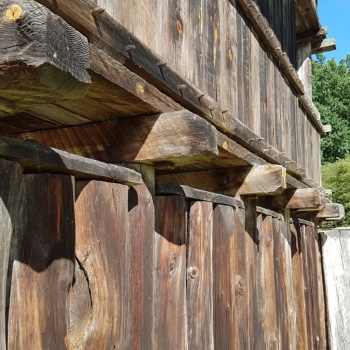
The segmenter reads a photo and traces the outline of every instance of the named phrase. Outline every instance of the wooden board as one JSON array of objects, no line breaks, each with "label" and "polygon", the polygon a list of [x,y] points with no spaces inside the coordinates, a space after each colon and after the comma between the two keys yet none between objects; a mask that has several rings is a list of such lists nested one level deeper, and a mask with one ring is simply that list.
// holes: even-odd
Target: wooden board
[{"label": "wooden board", "polygon": [[23,176],[22,175],[23,170],[18,163],[2,160],[0,160],[0,244],[1,248],[0,263],[0,348],[6,349],[7,331],[7,318],[8,298],[11,286],[8,277],[8,269],[12,270],[10,259],[12,242],[16,237],[14,232],[16,223],[20,218],[21,199],[20,192],[21,184]]},{"label": "wooden board", "polygon": [[16,221],[15,230],[13,234],[9,271],[11,279],[10,301],[8,319],[8,349],[18,348],[25,349],[29,346],[36,349],[65,349],[68,344],[67,334],[68,326],[69,292],[73,282],[74,262],[75,227],[74,210],[74,181],[70,176],[52,175],[25,175],[21,187],[17,189],[21,203],[18,214],[21,219]]},{"label": "wooden board", "polygon": [[154,347],[160,349],[187,349],[187,335],[186,324],[187,320],[186,311],[186,247],[185,243],[186,229],[186,214],[187,210],[185,198],[177,196],[170,196],[168,197],[155,197],[155,213],[156,217],[155,226],[155,241],[154,252],[155,256],[154,289],[154,328],[152,337],[154,342]]},{"label": "wooden board", "polygon": [[331,349],[346,349],[350,341],[350,335],[349,331],[350,317],[348,306],[350,302],[350,297],[349,293],[350,287],[350,232],[345,228],[340,230],[335,230],[323,231],[321,243],[322,247],[323,265],[325,284],[328,321],[328,333],[329,345]]},{"label": "wooden board", "polygon": [[[128,319],[128,315],[133,313],[134,300],[130,300],[134,280],[129,281],[130,276],[127,268],[131,258],[128,249],[128,186],[95,181],[87,182],[81,181],[77,183],[75,208],[76,214],[76,256],[77,262],[85,277],[88,288],[80,289],[85,285],[81,284],[74,285],[71,294],[70,319],[71,325],[68,343],[70,348],[77,349],[84,348],[88,343],[91,348],[121,348],[130,343],[129,333],[130,327],[136,326]],[[80,301],[83,291],[90,294],[84,297],[89,298],[91,307],[86,310],[91,313],[86,317],[80,308]],[[135,328],[135,336],[139,335]],[[125,310],[130,310],[126,314]]]},{"label": "wooden board", "polygon": [[190,202],[190,207],[188,227],[187,248],[187,276],[186,291],[187,297],[186,301],[187,309],[187,325],[188,349],[214,349],[214,330],[213,307],[213,208],[213,204],[209,202]]},{"label": "wooden board", "polygon": [[213,285],[214,309],[214,349],[232,349],[235,345],[234,330],[235,332],[235,282],[233,278],[234,268],[234,209],[228,206],[216,205],[213,212]]}]

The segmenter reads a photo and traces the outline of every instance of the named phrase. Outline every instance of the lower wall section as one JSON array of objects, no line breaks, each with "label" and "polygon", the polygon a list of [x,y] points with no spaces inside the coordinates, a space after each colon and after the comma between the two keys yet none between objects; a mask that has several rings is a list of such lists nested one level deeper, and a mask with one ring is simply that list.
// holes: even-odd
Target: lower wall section
[{"label": "lower wall section", "polygon": [[139,167],[144,179],[142,186],[131,188],[124,185],[95,181],[75,181],[71,176],[42,174],[34,175],[23,175],[14,162],[4,162],[0,169],[0,242],[2,251],[0,275],[0,345],[2,349],[198,349],[327,349],[325,322],[323,280],[317,236],[314,225],[294,217],[289,223],[289,217],[256,207],[254,199],[245,201],[245,208],[190,199],[180,196],[153,196],[154,177],[146,166]]}]

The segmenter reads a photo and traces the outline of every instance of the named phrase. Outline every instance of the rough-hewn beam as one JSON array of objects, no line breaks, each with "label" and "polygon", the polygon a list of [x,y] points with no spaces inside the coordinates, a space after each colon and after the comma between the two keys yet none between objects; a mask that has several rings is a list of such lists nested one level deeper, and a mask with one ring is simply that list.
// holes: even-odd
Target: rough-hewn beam
[{"label": "rough-hewn beam", "polygon": [[44,173],[43,172],[74,175],[77,179],[97,179],[114,182],[117,182],[129,185],[141,184],[141,175],[134,171],[116,165],[108,164],[85,158],[62,151],[56,149],[46,148],[33,143],[20,141],[5,137],[0,136],[0,158],[16,161],[28,172]]},{"label": "rough-hewn beam", "polygon": [[59,18],[54,15],[43,6],[32,0],[19,0],[16,4],[6,1],[0,3],[0,70],[1,74],[0,89],[0,109],[10,113],[14,113],[24,109],[26,105],[34,103],[45,103],[57,101],[64,99],[76,99],[85,95],[89,86],[90,78],[87,72],[89,65],[89,57],[88,46],[86,38]]},{"label": "rough-hewn beam", "polygon": [[319,189],[315,188],[307,188],[308,189],[285,190],[281,195],[272,197],[263,197],[258,199],[258,205],[262,207],[274,210],[293,209],[297,209],[306,211],[309,210],[316,210],[325,205],[324,202],[324,195]]},{"label": "rough-hewn beam", "polygon": [[297,35],[297,45],[310,42],[323,40],[327,38],[326,37],[328,33],[328,27],[326,26],[324,27],[323,27],[319,30],[308,32],[307,32],[300,34]]},{"label": "rough-hewn beam", "polygon": [[345,213],[344,206],[340,204],[336,203],[327,203],[324,209],[318,212],[316,218],[320,220],[321,221],[334,221],[343,220],[345,216]]},{"label": "rough-hewn beam", "polygon": [[185,198],[204,201],[208,201],[214,203],[244,208],[244,203],[240,200],[227,196],[211,192],[196,189],[188,186],[170,183],[156,182],[156,195],[177,195],[184,196]]},{"label": "rough-hewn beam", "polygon": [[336,50],[336,40],[333,38],[329,38],[331,39],[326,39],[312,43],[312,54],[322,53],[330,51]]},{"label": "rough-hewn beam", "polygon": [[241,168],[219,169],[204,171],[169,174],[165,174],[157,176],[157,180],[165,182],[176,183],[185,185],[196,188],[232,196],[237,195],[275,195],[279,194],[286,189],[286,169],[279,165],[267,165]]},{"label": "rough-hewn beam", "polygon": [[313,32],[318,31],[322,28],[319,21],[318,14],[315,0],[292,0],[296,8],[297,14],[297,32],[300,34],[307,32]]}]

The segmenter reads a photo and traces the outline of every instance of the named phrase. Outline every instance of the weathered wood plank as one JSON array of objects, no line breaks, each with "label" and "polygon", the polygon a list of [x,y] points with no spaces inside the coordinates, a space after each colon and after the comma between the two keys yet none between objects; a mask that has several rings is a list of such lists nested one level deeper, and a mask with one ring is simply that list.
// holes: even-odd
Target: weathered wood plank
[{"label": "weathered wood plank", "polygon": [[142,185],[128,189],[129,222],[127,250],[129,260],[128,265],[128,273],[130,277],[130,282],[128,292],[129,296],[128,319],[127,323],[130,327],[127,336],[129,346],[124,346],[127,348],[134,348],[153,347],[154,307],[155,300],[153,294],[154,256],[153,254],[155,245],[154,237],[155,223],[154,195],[155,193],[154,170],[151,166],[140,164],[128,164],[128,166],[142,175]]},{"label": "weathered wood plank", "polygon": [[350,302],[350,295],[349,293],[350,287],[350,232],[346,228],[339,230],[328,230],[321,233],[322,238],[321,243],[322,247],[323,267],[325,281],[326,299],[328,322],[328,335],[329,345],[331,349],[345,349],[349,346],[350,338],[349,328],[350,320],[350,315],[348,311],[348,306]]},{"label": "weathered wood plank", "polygon": [[7,329],[7,311],[9,299],[8,301],[7,299],[10,294],[11,287],[8,278],[8,272],[9,266],[10,264],[10,271],[12,268],[10,260],[11,250],[11,244],[16,237],[14,233],[16,223],[21,220],[20,216],[21,200],[20,192],[23,170],[18,163],[2,160],[0,158],[0,242],[1,252],[0,259],[0,348],[6,349]]},{"label": "weathered wood plank", "polygon": [[190,202],[189,220],[188,224],[189,228],[187,242],[187,282],[186,286],[187,302],[187,323],[188,349],[214,349],[214,334],[213,311],[213,213],[213,204],[208,202]]},{"label": "weathered wood plank", "polygon": [[234,315],[235,311],[235,282],[233,278],[234,268],[234,209],[228,206],[216,205],[213,212],[213,285],[214,307],[214,349],[233,349],[235,346],[234,332],[235,326],[235,319]]},{"label": "weathered wood plank", "polygon": [[302,255],[303,253],[301,245],[301,226],[296,218],[291,224],[291,242],[292,264],[293,290],[295,304],[296,332],[296,349],[306,349],[308,345],[307,340],[307,318],[305,317],[306,313],[305,297],[304,288],[305,290],[303,268],[304,270]]},{"label": "weathered wood plank", "polygon": [[11,279],[10,301],[8,319],[8,349],[18,348],[23,349],[30,347],[37,349],[61,349],[67,346],[69,291],[73,282],[74,262],[75,227],[74,202],[74,180],[71,176],[51,175],[24,175],[22,185],[18,190],[21,206],[18,214],[21,219],[16,221],[15,229],[13,233],[9,271]]},{"label": "weathered wood plank", "polygon": [[[137,305],[137,301],[128,299],[129,295],[124,292],[130,292],[129,285],[133,285],[136,281],[129,282],[130,277],[126,268],[129,259],[127,242],[128,230],[128,187],[123,185],[94,181],[89,182],[79,181],[76,187],[76,202],[75,206],[76,218],[76,259],[87,280],[91,309],[89,320],[79,332],[69,332],[72,337],[67,341],[71,348],[80,348],[88,343],[93,348],[123,348],[130,340],[129,327],[137,327],[132,322],[127,323],[129,313],[124,310],[128,310],[131,314],[135,310],[131,305]],[[71,297],[73,301],[70,310],[70,319],[76,319],[80,301],[74,297],[75,287],[73,287]],[[85,317],[81,320],[76,320],[77,326],[81,327],[80,322],[85,321]],[[78,296],[83,290],[77,290]],[[137,329],[133,329],[138,336]]]},{"label": "weathered wood plank", "polygon": [[30,142],[24,142],[9,138],[0,136],[0,157],[3,158],[16,161],[21,164],[26,171],[39,172],[50,172],[73,175],[79,179],[101,179],[113,182],[119,182],[130,185],[139,184],[141,180],[140,174],[128,169],[112,164],[108,164],[85,158],[52,148],[46,148]]},{"label": "weathered wood plank", "polygon": [[230,197],[211,192],[199,190],[183,185],[168,183],[156,182],[156,195],[178,195],[183,196],[188,199],[191,199],[205,201],[213,203],[227,205],[235,207],[244,208],[244,203],[240,200]]},{"label": "weathered wood plank", "polygon": [[155,197],[155,211],[156,215],[155,230],[155,252],[154,299],[154,328],[152,337],[154,342],[154,347],[160,349],[185,349],[187,340],[186,327],[187,318],[186,313],[186,247],[185,243],[186,227],[186,215],[187,211],[185,199],[179,196],[171,196],[167,197]]}]

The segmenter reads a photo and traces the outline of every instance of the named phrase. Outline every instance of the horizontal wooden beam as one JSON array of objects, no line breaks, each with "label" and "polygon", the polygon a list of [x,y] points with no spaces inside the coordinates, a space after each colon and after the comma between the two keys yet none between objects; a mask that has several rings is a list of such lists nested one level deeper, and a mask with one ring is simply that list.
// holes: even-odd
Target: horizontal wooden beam
[{"label": "horizontal wooden beam", "polygon": [[310,210],[316,210],[325,205],[324,201],[325,199],[324,195],[319,189],[315,188],[305,188],[307,189],[285,190],[281,195],[272,197],[263,197],[258,199],[258,205],[265,208],[275,210],[291,209],[294,210],[301,210],[305,211]]},{"label": "horizontal wooden beam", "polygon": [[220,204],[227,205],[235,207],[244,208],[244,204],[243,201],[227,196],[211,192],[196,189],[188,186],[170,183],[156,182],[156,189],[155,191],[156,195],[179,195],[189,199],[204,201]]},{"label": "horizontal wooden beam", "polygon": [[300,44],[306,43],[323,40],[327,38],[326,37],[328,33],[328,27],[326,26],[318,30],[309,32],[305,32],[301,34],[297,35],[297,42],[298,46]]},{"label": "horizontal wooden beam", "polygon": [[316,218],[320,220],[321,221],[339,221],[344,219],[345,217],[345,213],[344,206],[340,204],[336,203],[327,203],[324,209],[318,212]]},{"label": "horizontal wooden beam", "polygon": [[27,172],[43,173],[47,172],[52,173],[73,175],[78,179],[94,179],[122,183],[130,186],[141,183],[141,175],[136,172],[117,165],[108,164],[67,153],[56,149],[46,148],[30,142],[23,142],[9,138],[0,136],[0,158],[18,162],[24,169]]},{"label": "horizontal wooden beam", "polygon": [[330,51],[336,50],[336,40],[333,38],[329,38],[331,39],[325,39],[321,41],[314,42],[312,45],[312,54],[322,53]]},{"label": "horizontal wooden beam", "polygon": [[281,165],[268,165],[262,165],[258,166],[241,168],[219,169],[203,171],[157,175],[156,179],[163,182],[176,183],[186,185],[191,187],[219,193],[231,196],[240,195],[275,195],[280,193],[286,189],[286,170]]},{"label": "horizontal wooden beam", "polygon": [[[0,7],[0,58],[0,70],[1,74],[0,91],[0,109],[12,113],[18,112],[24,109],[27,104],[48,103],[61,100],[75,99],[86,95],[90,82],[90,78],[87,72],[89,65],[89,55],[87,39],[77,31],[55,16],[43,6],[32,0],[20,0],[14,5],[9,2],[1,2]],[[16,12],[11,10],[15,6]]]}]

